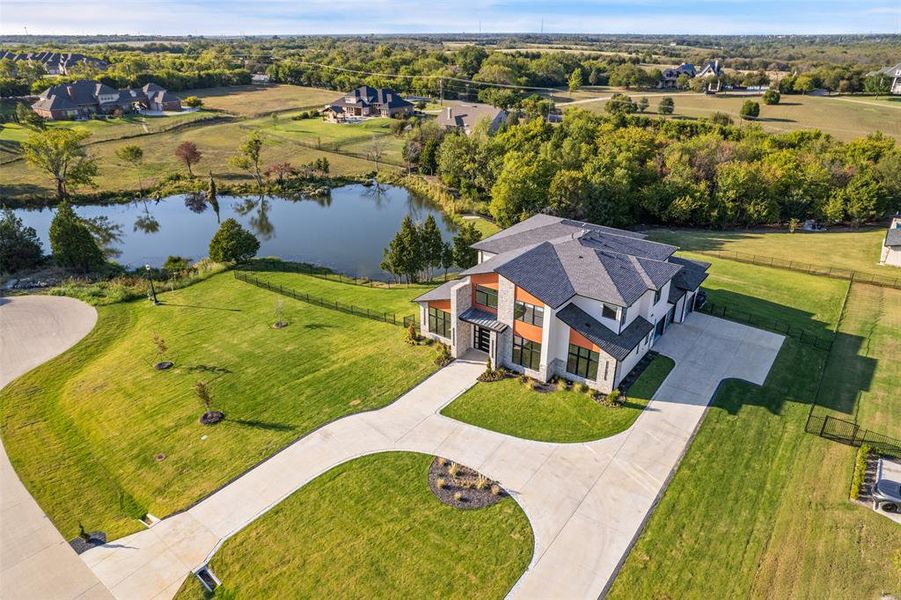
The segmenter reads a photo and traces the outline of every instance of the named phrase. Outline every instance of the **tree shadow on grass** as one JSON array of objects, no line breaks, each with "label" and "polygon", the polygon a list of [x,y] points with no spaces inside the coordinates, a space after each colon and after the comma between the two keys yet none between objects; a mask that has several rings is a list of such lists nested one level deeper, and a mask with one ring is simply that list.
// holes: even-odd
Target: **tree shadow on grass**
[{"label": "tree shadow on grass", "polygon": [[272,431],[285,432],[297,430],[297,427],[292,425],[281,423],[274,423],[257,420],[229,419],[229,422],[235,424],[251,428]]},{"label": "tree shadow on grass", "polygon": [[208,365],[198,364],[200,365],[193,365],[183,368],[187,371],[193,373],[199,372],[216,374],[221,375],[233,373],[230,369],[223,367]]},{"label": "tree shadow on grass", "polygon": [[317,330],[322,329],[333,328],[337,327],[335,325],[319,323],[309,323],[304,325],[304,328],[312,330]]},{"label": "tree shadow on grass", "polygon": [[221,307],[207,306],[180,304],[168,302],[161,302],[162,306],[172,307],[187,308],[191,308],[209,310],[216,310],[232,312],[242,312],[241,309],[227,308]]},{"label": "tree shadow on grass", "polygon": [[709,297],[714,306],[726,306],[726,318],[785,335],[786,339],[762,387],[741,380],[727,380],[721,383],[714,397],[714,405],[735,414],[746,404],[763,406],[775,414],[781,414],[785,401],[789,401],[817,405],[853,418],[860,393],[870,389],[878,360],[863,355],[864,337],[841,332],[833,334],[829,325],[814,318],[812,313],[726,290],[709,290]]}]

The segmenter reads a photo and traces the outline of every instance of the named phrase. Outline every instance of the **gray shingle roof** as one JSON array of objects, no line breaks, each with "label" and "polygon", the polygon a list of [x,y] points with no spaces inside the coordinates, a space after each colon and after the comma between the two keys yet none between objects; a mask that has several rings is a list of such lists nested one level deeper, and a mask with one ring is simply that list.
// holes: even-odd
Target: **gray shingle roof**
[{"label": "gray shingle roof", "polygon": [[554,245],[549,242],[544,242],[506,262],[493,270],[508,279],[531,294],[539,298],[553,308],[560,306],[574,295],[576,291],[569,279]]},{"label": "gray shingle roof", "polygon": [[897,228],[890,228],[887,233],[885,238],[884,245],[888,247],[897,247],[901,246],[901,229]]},{"label": "gray shingle roof", "polygon": [[460,314],[459,318],[464,321],[498,332],[503,332],[508,326],[498,321],[495,315],[475,308],[468,308]]},{"label": "gray shingle roof", "polygon": [[436,120],[439,125],[445,127],[458,127],[466,129],[472,129],[483,119],[493,122],[504,110],[487,104],[455,102],[448,102],[449,105],[439,113]]},{"label": "gray shingle roof", "polygon": [[706,269],[710,267],[710,263],[686,259],[679,257],[671,257],[670,262],[678,264],[683,267],[673,278],[673,288],[677,288],[683,291],[695,291],[707,277]]},{"label": "gray shingle roof", "polygon": [[570,303],[556,314],[556,317],[597,345],[605,352],[620,362],[626,358],[640,341],[653,329],[653,325],[643,317],[638,317],[634,320],[618,335],[574,304]]},{"label": "gray shingle roof", "polygon": [[[381,107],[396,108],[412,106],[412,103],[406,101],[402,96],[392,89],[388,88],[374,88],[363,85],[349,92],[326,107],[339,112],[343,111],[343,106],[357,106],[372,105]],[[347,98],[353,98],[349,102]]]},{"label": "gray shingle roof", "polygon": [[415,302],[421,302],[443,300],[450,300],[451,296],[451,288],[461,282],[458,280],[452,280],[446,282],[435,288],[421,295],[413,300]]}]

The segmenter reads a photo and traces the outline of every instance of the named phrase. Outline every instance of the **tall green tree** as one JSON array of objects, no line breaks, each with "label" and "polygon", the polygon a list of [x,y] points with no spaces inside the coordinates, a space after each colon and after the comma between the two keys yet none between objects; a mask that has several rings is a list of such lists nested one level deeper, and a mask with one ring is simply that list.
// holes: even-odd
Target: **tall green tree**
[{"label": "tall green tree", "polygon": [[438,226],[434,216],[429,215],[423,224],[420,230],[420,245],[423,264],[426,271],[427,279],[432,280],[432,270],[441,267],[444,246]]},{"label": "tall green tree", "polygon": [[400,229],[384,251],[381,268],[391,273],[397,277],[401,277],[412,283],[418,281],[419,275],[423,269],[425,264],[423,257],[420,232],[420,228],[416,225],[408,214],[402,221]]},{"label": "tall green tree", "polygon": [[95,241],[87,225],[76,214],[70,205],[66,201],[59,203],[55,216],[50,225],[49,234],[51,249],[55,261],[61,266],[81,272],[88,272],[96,269],[104,264],[104,257],[101,249]]},{"label": "tall green tree", "polygon": [[674,111],[674,101],[672,97],[667,96],[661,99],[658,105],[658,113],[662,115],[671,115]]},{"label": "tall green tree", "polygon": [[20,270],[37,266],[42,261],[43,255],[41,243],[34,228],[24,226],[22,221],[11,209],[7,208],[0,215],[0,273],[14,273]]},{"label": "tall green tree", "polygon": [[739,113],[742,119],[749,120],[756,119],[760,114],[760,106],[758,102],[751,100],[746,100],[742,106]]},{"label": "tall green tree", "polygon": [[583,83],[583,79],[582,72],[580,68],[575,68],[572,72],[569,77],[568,82],[568,88],[571,93],[576,91],[582,87]]},{"label": "tall green tree", "polygon": [[237,152],[230,160],[230,164],[235,167],[246,171],[252,175],[256,182],[258,188],[262,188],[263,184],[263,176],[261,167],[262,161],[262,151],[264,143],[262,136],[258,131],[254,131],[245,138]]},{"label": "tall green tree", "polygon": [[81,143],[90,133],[64,128],[55,128],[35,132],[21,144],[23,157],[26,163],[44,172],[52,178],[56,185],[57,197],[60,201],[69,195],[69,187],[79,185],[93,185],[97,170],[96,160],[88,155]]},{"label": "tall green tree", "polygon": [[261,244],[254,235],[245,229],[234,218],[229,218],[222,223],[209,244],[209,258],[216,262],[240,262],[248,260],[256,255]]},{"label": "tall green tree", "polygon": [[490,210],[496,221],[503,227],[508,227],[521,220],[538,212],[546,203],[547,191],[554,173],[554,166],[549,160],[529,153],[515,152],[507,156],[500,174],[492,189]]},{"label": "tall green tree", "polygon": [[453,263],[462,269],[467,269],[477,264],[478,256],[478,251],[470,247],[482,239],[482,235],[473,223],[465,220],[453,237],[453,247],[452,251],[453,259]]}]

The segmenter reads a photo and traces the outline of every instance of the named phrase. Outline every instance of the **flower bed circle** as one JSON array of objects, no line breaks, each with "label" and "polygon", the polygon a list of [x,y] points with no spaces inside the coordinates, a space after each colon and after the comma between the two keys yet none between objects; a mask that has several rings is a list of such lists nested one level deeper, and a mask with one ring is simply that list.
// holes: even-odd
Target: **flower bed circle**
[{"label": "flower bed circle", "polygon": [[169,361],[163,361],[156,364],[155,367],[158,370],[165,370],[171,368],[174,364],[173,362]]},{"label": "flower bed circle", "polygon": [[474,470],[437,456],[430,466],[428,478],[431,491],[444,504],[460,509],[479,509],[495,504],[508,495],[504,489],[497,483]]},{"label": "flower bed circle", "polygon": [[200,418],[200,423],[206,425],[211,425],[219,422],[224,419],[224,413],[220,411],[211,411],[203,414]]}]

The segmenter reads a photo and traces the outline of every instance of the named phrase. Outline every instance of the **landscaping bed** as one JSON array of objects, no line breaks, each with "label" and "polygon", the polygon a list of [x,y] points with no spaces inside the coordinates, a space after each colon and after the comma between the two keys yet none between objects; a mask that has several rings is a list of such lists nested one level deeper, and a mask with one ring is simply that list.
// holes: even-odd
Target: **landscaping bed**
[{"label": "landscaping bed", "polygon": [[428,478],[432,493],[444,504],[460,509],[478,509],[493,505],[502,500],[507,494],[496,481],[491,480],[474,470],[441,457],[436,457],[430,466]]}]

